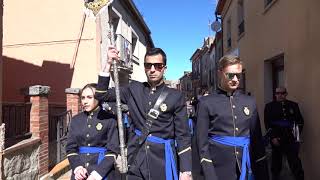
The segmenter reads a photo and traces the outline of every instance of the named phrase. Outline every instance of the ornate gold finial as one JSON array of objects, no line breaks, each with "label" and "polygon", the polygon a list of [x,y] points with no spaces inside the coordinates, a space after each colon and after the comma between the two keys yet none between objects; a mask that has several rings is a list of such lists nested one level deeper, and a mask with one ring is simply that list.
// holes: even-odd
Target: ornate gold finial
[{"label": "ornate gold finial", "polygon": [[102,8],[110,2],[110,0],[94,0],[92,1],[85,1],[85,7],[93,12],[94,15],[97,15]]}]

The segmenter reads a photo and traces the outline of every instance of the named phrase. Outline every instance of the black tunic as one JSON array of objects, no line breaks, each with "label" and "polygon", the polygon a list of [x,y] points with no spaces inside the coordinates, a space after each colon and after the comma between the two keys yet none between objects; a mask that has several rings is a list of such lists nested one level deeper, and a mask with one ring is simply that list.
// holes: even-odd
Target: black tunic
[{"label": "black tunic", "polygon": [[[266,103],[264,115],[265,124],[266,128],[271,130],[270,137],[271,139],[276,137],[282,139],[280,140],[286,143],[290,142],[294,142],[294,139],[292,131],[292,127],[294,123],[299,124],[300,129],[302,132],[302,129],[304,122],[303,118],[300,112],[298,104],[292,101],[286,100],[282,102],[273,101],[267,104]],[[290,126],[286,127],[282,127],[278,125],[277,125],[276,121],[290,124]]]},{"label": "black tunic", "polygon": [[[128,149],[129,174],[146,179],[165,179],[165,163],[164,144],[157,144],[146,141],[143,145],[138,145],[138,137],[134,133],[134,129],[142,130],[144,128],[146,120],[146,116],[149,111],[154,105],[161,92],[164,90],[169,92],[166,98],[159,108],[160,114],[157,119],[153,121],[152,127],[150,129],[150,134],[163,139],[173,139],[177,141],[177,146],[175,149],[174,143],[172,146],[174,150],[174,154],[179,154],[177,158],[179,163],[177,164],[179,172],[191,171],[191,137],[188,126],[188,120],[186,110],[185,98],[181,92],[167,87],[163,84],[152,90],[149,84],[135,81],[132,81],[129,85],[120,89],[122,103],[128,104],[129,112],[132,123],[129,134]],[[96,98],[102,101],[115,101],[115,97],[114,90],[109,90],[106,93],[109,83],[109,77],[103,77],[99,76],[99,80],[96,93]],[[143,162],[139,167],[136,167],[138,161]]]},{"label": "black tunic", "polygon": [[[119,152],[119,147],[118,132],[116,127],[116,123],[115,116],[112,114],[102,110],[98,107],[97,109],[90,113],[82,112],[73,117],[70,124],[68,138],[66,148],[67,155],[72,171],[72,175],[71,179],[74,179],[74,171],[76,167],[81,166],[87,169],[89,175],[92,171],[96,171],[100,176],[104,177],[107,175],[109,179],[119,179],[119,175],[115,171],[114,164],[116,156]],[[82,146],[93,147],[103,147],[107,149],[104,159],[97,165],[98,154],[80,154],[78,148]]]},{"label": "black tunic", "polygon": [[224,180],[234,180],[238,179],[241,168],[242,148],[223,145],[207,139],[214,135],[229,136],[239,137],[242,136],[250,136],[250,146],[251,168],[255,176],[255,179],[263,180],[264,179],[268,179],[267,168],[265,158],[265,151],[262,139],[260,123],[255,101],[252,97],[243,94],[239,91],[235,91],[233,94],[229,94],[221,90],[217,90],[215,93],[201,98],[198,105],[197,120],[197,139],[201,165],[206,179],[215,180],[215,179]]},{"label": "black tunic", "polygon": [[282,166],[282,156],[285,155],[288,161],[289,166],[296,179],[300,180],[304,179],[304,173],[301,161],[299,157],[299,144],[296,140],[293,134],[293,125],[295,124],[299,125],[301,134],[304,122],[304,121],[302,116],[300,112],[298,104],[292,101],[286,100],[281,102],[275,101],[268,103],[265,107],[265,124],[266,128],[270,129],[270,139],[277,138],[280,144],[281,145],[277,146],[271,143],[272,147],[272,161],[271,168],[273,179],[279,179]]}]

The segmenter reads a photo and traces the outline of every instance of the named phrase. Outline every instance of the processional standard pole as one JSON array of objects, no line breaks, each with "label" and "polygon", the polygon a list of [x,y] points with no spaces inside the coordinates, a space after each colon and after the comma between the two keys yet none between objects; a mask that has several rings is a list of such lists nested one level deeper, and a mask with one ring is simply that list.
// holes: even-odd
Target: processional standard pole
[{"label": "processional standard pole", "polygon": [[[127,151],[125,143],[124,134],[124,129],[122,115],[120,96],[119,83],[118,67],[117,60],[113,60],[113,70],[115,89],[116,96],[117,118],[119,134],[120,148],[121,161],[121,165],[122,167],[120,169],[121,173],[127,173],[128,169],[127,162]],[[111,46],[116,47],[115,40],[114,32],[113,28],[112,19],[110,15],[112,8],[111,3],[115,0],[85,0],[85,5],[86,9],[90,11],[89,13],[91,13],[96,17],[101,16],[106,13],[108,17],[109,35],[111,36],[107,37],[102,37],[104,41],[107,38],[111,39],[110,40]],[[101,62],[102,66],[106,64],[106,58],[103,57],[105,56],[101,56]],[[106,49],[102,49],[102,51],[106,51]]]}]

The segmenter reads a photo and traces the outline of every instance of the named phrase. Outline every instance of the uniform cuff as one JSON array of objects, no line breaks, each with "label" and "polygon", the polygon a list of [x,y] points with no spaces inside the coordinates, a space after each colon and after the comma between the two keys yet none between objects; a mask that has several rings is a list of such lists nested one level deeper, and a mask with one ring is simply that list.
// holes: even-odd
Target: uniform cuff
[{"label": "uniform cuff", "polygon": [[105,77],[109,77],[110,75],[110,73],[108,72],[101,72],[103,71],[99,72],[99,75]]},{"label": "uniform cuff", "polygon": [[187,147],[189,148],[185,148],[185,149],[180,151],[179,153],[178,151],[178,155],[180,155],[188,151],[191,151],[191,147]]},{"label": "uniform cuff", "polygon": [[256,162],[262,161],[262,160],[266,159],[267,156],[265,154],[264,156],[256,160]]},{"label": "uniform cuff", "polygon": [[212,160],[206,158],[202,158],[200,162],[200,163],[205,162],[213,163],[212,162]]}]

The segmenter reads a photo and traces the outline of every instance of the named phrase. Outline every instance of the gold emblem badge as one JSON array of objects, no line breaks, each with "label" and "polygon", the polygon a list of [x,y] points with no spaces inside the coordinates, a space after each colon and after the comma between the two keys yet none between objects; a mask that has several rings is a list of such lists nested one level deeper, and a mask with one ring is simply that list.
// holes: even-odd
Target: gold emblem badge
[{"label": "gold emblem badge", "polygon": [[160,109],[163,113],[164,112],[167,110],[167,105],[163,103],[163,104],[160,105]]},{"label": "gold emblem badge", "polygon": [[249,116],[250,115],[250,111],[248,107],[244,107],[244,109],[243,110],[245,115]]},{"label": "gold emblem badge", "polygon": [[100,123],[99,122],[96,126],[96,128],[99,132],[103,127],[104,126]]}]

